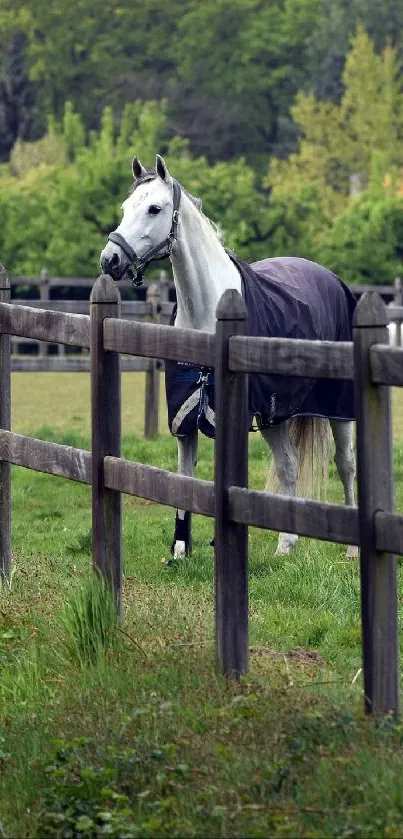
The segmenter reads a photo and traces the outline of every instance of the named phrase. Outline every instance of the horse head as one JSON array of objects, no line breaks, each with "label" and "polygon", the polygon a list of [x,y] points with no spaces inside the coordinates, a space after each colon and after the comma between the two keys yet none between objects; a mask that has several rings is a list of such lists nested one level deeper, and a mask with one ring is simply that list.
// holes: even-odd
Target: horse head
[{"label": "horse head", "polygon": [[132,169],[134,181],[129,197],[122,204],[123,218],[116,230],[109,234],[108,241],[101,254],[100,261],[102,271],[118,281],[133,268],[141,282],[142,274],[151,260],[164,258],[170,255],[176,238],[181,188],[171,176],[162,157],[157,154],[155,170],[147,170],[136,156],[133,160]]}]

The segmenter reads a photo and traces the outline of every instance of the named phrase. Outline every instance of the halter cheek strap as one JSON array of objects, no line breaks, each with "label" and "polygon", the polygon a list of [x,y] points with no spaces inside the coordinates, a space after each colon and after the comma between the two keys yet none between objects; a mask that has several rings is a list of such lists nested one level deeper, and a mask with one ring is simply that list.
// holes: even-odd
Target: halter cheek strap
[{"label": "halter cheek strap", "polygon": [[118,245],[129,259],[131,267],[128,271],[134,286],[139,286],[142,284],[145,271],[150,263],[155,259],[162,259],[171,254],[173,246],[177,238],[177,233],[179,218],[179,209],[181,197],[181,187],[177,181],[173,179],[173,212],[170,232],[165,240],[152,248],[142,257],[138,256],[130,245],[121,234],[116,231],[112,231],[108,236],[108,240]]}]

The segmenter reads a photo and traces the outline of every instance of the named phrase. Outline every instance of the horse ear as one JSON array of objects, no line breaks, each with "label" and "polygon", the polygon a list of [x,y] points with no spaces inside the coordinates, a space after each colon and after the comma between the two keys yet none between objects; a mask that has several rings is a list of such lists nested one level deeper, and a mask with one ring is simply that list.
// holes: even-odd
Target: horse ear
[{"label": "horse ear", "polygon": [[134,180],[137,180],[146,174],[148,173],[141,163],[138,157],[136,155],[133,159],[132,164],[132,171]]},{"label": "horse ear", "polygon": [[158,175],[167,183],[171,183],[172,179],[168,171],[167,167],[163,158],[158,154],[156,156],[156,170]]}]

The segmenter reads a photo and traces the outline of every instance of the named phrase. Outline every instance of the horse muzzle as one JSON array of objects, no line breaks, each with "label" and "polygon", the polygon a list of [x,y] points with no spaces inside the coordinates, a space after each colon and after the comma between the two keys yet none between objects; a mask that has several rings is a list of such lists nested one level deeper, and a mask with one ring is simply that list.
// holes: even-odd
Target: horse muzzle
[{"label": "horse muzzle", "polygon": [[127,272],[131,265],[131,261],[128,256],[120,247],[110,242],[109,241],[101,254],[100,261],[101,270],[106,274],[110,275],[116,281],[122,279]]}]

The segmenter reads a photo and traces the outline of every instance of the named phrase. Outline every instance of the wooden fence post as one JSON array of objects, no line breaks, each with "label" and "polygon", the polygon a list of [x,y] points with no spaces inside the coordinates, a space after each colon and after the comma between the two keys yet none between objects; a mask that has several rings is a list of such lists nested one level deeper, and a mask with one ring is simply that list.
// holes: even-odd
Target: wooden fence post
[{"label": "wooden fence post", "polygon": [[[47,268],[42,268],[40,274],[40,279],[39,292],[41,301],[49,301],[49,274]],[[38,351],[39,357],[46,357],[49,353],[49,344],[44,341],[40,341]]]},{"label": "wooden fence post", "polygon": [[113,589],[119,611],[121,611],[122,566],[121,559],[121,492],[107,489],[104,484],[104,456],[120,456],[121,412],[120,363],[119,353],[105,351],[103,344],[103,322],[106,317],[120,317],[120,294],[116,285],[108,275],[101,275],[94,284],[91,294],[90,316],[91,320],[91,394],[92,416],[92,529],[93,563]]},{"label": "wooden fence post", "polygon": [[163,270],[160,273],[159,280],[160,296],[161,302],[168,302],[169,298],[169,277],[167,271]]},{"label": "wooden fence post", "polygon": [[393,511],[394,504],[390,388],[372,384],[370,369],[370,346],[376,343],[388,343],[386,307],[377,293],[365,293],[358,303],[355,315],[354,331],[355,396],[357,425],[357,462],[360,545],[362,630],[365,708],[367,713],[375,714],[398,710],[398,657],[396,559],[393,555],[376,550],[374,518],[377,511]]},{"label": "wooden fence post", "polygon": [[[145,396],[145,416],[144,435],[146,439],[154,439],[158,433],[159,411],[160,375],[160,363],[158,359],[149,359],[150,363],[150,368],[146,373]],[[161,299],[161,291],[157,283],[152,283],[147,290],[147,301],[152,305],[152,322],[157,323],[160,319],[160,314],[159,310]]]},{"label": "wooden fence post", "polygon": [[[403,305],[403,293],[402,280],[400,277],[396,277],[394,281],[394,305],[399,307]],[[396,322],[396,345],[400,347],[402,344],[402,323],[400,320]]]},{"label": "wooden fence post", "polygon": [[[11,467],[9,462],[0,461],[0,579],[10,580],[12,559],[11,550]],[[10,381],[10,335],[0,333],[0,429],[10,430],[11,416]],[[11,294],[9,277],[4,267],[0,263],[0,302],[9,303]]]},{"label": "wooden fence post", "polygon": [[228,366],[229,336],[246,334],[247,328],[247,315],[244,303],[238,292],[233,289],[225,292],[217,306],[215,374],[215,407],[216,425],[215,448],[215,594],[216,646],[219,665],[224,675],[237,678],[248,670],[248,625],[247,526],[228,519],[228,486],[248,487],[247,379],[245,374],[229,372]]}]

